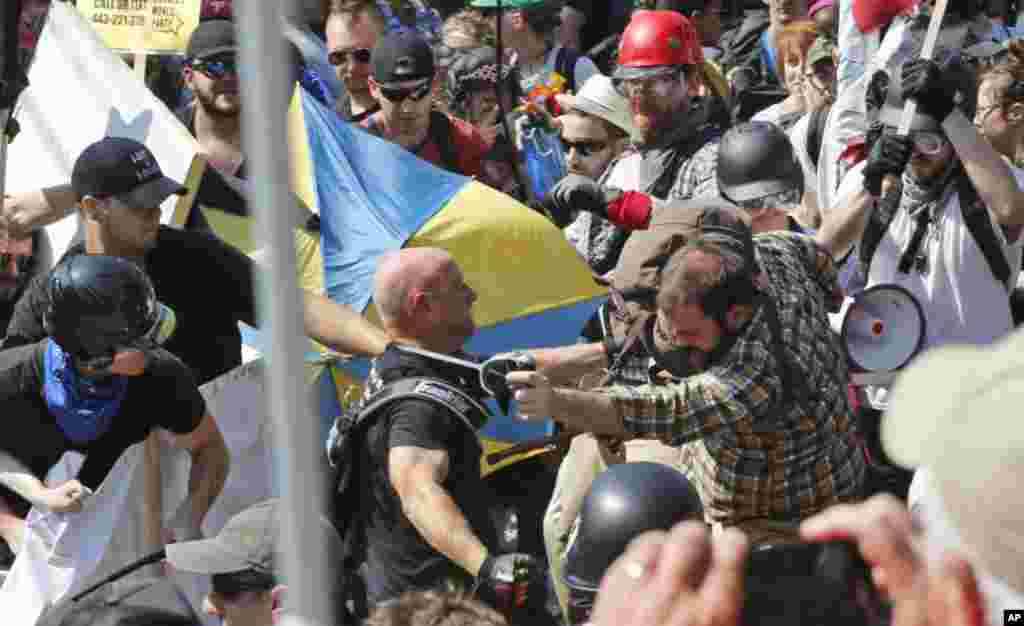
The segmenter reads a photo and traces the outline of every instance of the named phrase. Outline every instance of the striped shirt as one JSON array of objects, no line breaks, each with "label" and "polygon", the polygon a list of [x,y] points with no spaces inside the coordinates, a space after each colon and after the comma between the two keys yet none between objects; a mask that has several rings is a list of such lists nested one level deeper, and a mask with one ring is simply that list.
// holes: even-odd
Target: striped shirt
[{"label": "striped shirt", "polygon": [[805,393],[785,395],[773,337],[763,309],[759,309],[729,350],[702,372],[670,385],[612,386],[603,390],[612,397],[626,431],[636,436],[655,436],[675,446],[693,442],[688,448],[692,473],[703,501],[708,521],[729,524],[760,518],[798,520],[836,503],[860,498],[866,462],[857,444],[857,430],[847,396],[848,373],[845,354],[838,337],[831,331],[827,313],[837,311],[842,299],[832,258],[805,235],[775,231],[754,237],[757,259],[768,283],[762,289],[775,301],[783,334],[782,343],[795,380],[805,385]]}]

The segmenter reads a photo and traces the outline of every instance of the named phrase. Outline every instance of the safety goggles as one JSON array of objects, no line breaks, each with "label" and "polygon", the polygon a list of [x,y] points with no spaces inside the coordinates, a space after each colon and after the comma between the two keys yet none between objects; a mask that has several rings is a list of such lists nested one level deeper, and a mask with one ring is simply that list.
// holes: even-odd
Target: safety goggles
[{"label": "safety goggles", "polygon": [[580,157],[586,158],[603,151],[608,147],[606,142],[594,141],[585,141],[573,142],[563,138],[562,140],[567,154],[574,149]]},{"label": "safety goggles", "polygon": [[398,103],[408,99],[415,101],[420,101],[431,92],[432,82],[428,80],[420,85],[414,87],[402,88],[385,87],[381,86],[378,87],[383,97],[389,101],[394,103]]},{"label": "safety goggles", "polygon": [[238,68],[237,59],[233,56],[220,58],[216,60],[196,60],[191,63],[191,67],[195,70],[200,72],[215,80],[221,79],[230,74],[233,75],[238,75]]},{"label": "safety goggles", "polygon": [[339,66],[348,64],[352,62],[365,65],[370,63],[372,55],[371,50],[366,48],[360,48],[348,51],[340,50],[332,51],[328,56],[328,62],[333,66]]},{"label": "safety goggles", "polygon": [[[942,133],[931,131],[912,131],[907,135],[913,143],[915,151],[926,156],[933,156],[941,153],[948,142]],[[886,134],[897,135],[897,130],[892,127],[886,127]]]},{"label": "safety goggles", "polygon": [[614,87],[619,94],[628,98],[639,92],[652,93],[661,97],[668,96],[678,83],[683,72],[677,68],[667,68],[640,78],[618,79],[613,81]]}]

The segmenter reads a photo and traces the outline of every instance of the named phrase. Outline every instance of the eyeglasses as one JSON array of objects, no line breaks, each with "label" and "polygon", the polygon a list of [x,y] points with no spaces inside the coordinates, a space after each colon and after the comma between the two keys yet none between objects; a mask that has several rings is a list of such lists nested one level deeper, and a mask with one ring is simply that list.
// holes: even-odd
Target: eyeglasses
[{"label": "eyeglasses", "polygon": [[604,151],[608,147],[606,142],[594,141],[585,141],[573,142],[563,138],[562,141],[565,147],[567,154],[574,150],[582,157],[589,157],[596,153]]},{"label": "eyeglasses", "polygon": [[216,80],[222,79],[229,74],[238,75],[238,70],[237,59],[231,57],[217,60],[205,61],[196,60],[191,63],[192,68]]},{"label": "eyeglasses", "polygon": [[353,61],[357,63],[365,65],[370,63],[372,56],[371,50],[366,48],[360,48],[348,51],[342,50],[331,51],[328,56],[328,62],[333,66],[338,66],[345,65]]},{"label": "eyeglasses", "polygon": [[619,79],[612,82],[618,93],[627,98],[640,91],[650,92],[662,97],[669,95],[681,76],[686,74],[677,68],[672,68],[648,77],[633,79]]},{"label": "eyeglasses", "polygon": [[415,101],[420,101],[431,92],[432,84],[430,80],[418,86],[410,88],[387,88],[380,86],[379,89],[383,97],[391,102],[398,103],[408,99]]}]

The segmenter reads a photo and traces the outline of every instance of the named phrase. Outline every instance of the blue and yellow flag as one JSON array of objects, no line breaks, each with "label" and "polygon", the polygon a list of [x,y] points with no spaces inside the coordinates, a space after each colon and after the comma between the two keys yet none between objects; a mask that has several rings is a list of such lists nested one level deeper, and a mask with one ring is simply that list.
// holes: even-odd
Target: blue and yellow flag
[{"label": "blue and yellow flag", "polygon": [[[523,348],[565,345],[575,342],[583,325],[604,298],[605,291],[594,282],[589,268],[565,239],[561,231],[541,215],[508,196],[474,180],[435,167],[397,145],[373,136],[341,119],[300,89],[292,103],[290,126],[293,186],[297,194],[320,215],[325,289],[330,297],[376,318],[372,301],[372,278],[381,254],[404,247],[437,247],[447,250],[457,261],[467,281],[479,295],[473,312],[479,331],[467,346],[470,351],[487,354]],[[489,451],[550,433],[550,425],[524,423],[499,415],[481,432]],[[325,411],[330,412],[336,389],[364,376],[367,364],[356,361],[344,364],[325,381]]]}]

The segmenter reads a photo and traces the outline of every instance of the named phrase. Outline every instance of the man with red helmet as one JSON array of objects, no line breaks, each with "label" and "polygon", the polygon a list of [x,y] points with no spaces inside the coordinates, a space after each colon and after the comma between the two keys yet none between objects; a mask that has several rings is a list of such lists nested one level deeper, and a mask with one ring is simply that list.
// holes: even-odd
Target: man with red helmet
[{"label": "man with red helmet", "polygon": [[[611,164],[598,182],[581,176],[570,176],[557,183],[545,199],[545,209],[559,223],[580,209],[594,212],[629,231],[644,226],[655,202],[689,198],[716,193],[715,170],[720,129],[704,122],[704,116],[690,110],[691,95],[694,91],[695,67],[703,62],[703,51],[693,24],[677,11],[635,11],[621,39],[618,62],[614,77],[616,88],[628,99],[636,133],[633,147]],[[593,228],[609,228],[603,220],[594,220]],[[598,205],[605,210],[593,211]]]}]

